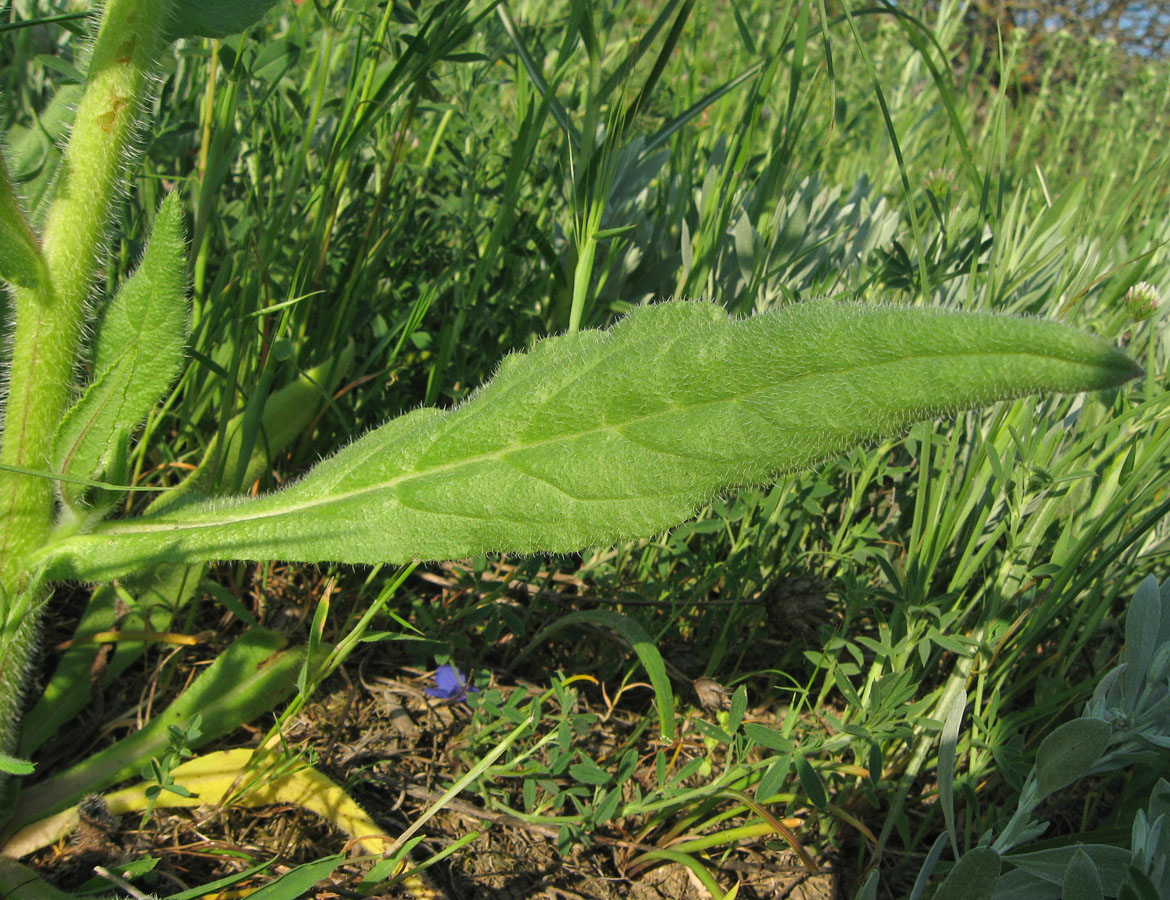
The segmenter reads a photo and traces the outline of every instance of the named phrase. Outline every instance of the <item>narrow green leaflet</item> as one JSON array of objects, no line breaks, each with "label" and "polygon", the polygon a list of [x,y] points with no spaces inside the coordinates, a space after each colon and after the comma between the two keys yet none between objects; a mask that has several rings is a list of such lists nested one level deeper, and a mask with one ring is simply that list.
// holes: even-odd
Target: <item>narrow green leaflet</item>
[{"label": "narrow green leaflet", "polygon": [[673,693],[663,658],[649,633],[636,621],[618,612],[607,610],[582,610],[561,617],[539,631],[521,654],[521,659],[542,642],[563,629],[583,623],[601,625],[610,629],[629,643],[645,669],[650,680],[658,707],[661,732],[665,740],[673,741],[675,737],[674,702]]},{"label": "narrow green leaflet", "polygon": [[12,774],[23,775],[31,774],[35,767],[31,761],[0,752],[0,772]]},{"label": "narrow green leaflet", "polygon": [[[170,387],[182,363],[188,316],[186,297],[186,261],[179,194],[171,193],[160,206],[143,259],[134,273],[124,282],[106,310],[99,329],[94,360],[94,378],[84,394],[65,415],[54,438],[52,461],[55,472],[76,478],[91,479],[103,473],[124,448],[127,430],[136,427]],[[61,493],[68,505],[77,506],[85,487],[62,482]]]},{"label": "narrow green leaflet", "polygon": [[581,332],[544,340],[528,354],[507,357],[493,380],[455,410],[420,409],[387,423],[319,465],[296,485],[259,498],[175,504],[159,515],[98,525],[89,533],[58,536],[39,555],[49,577],[105,581],[153,563],[248,559],[367,563],[449,559],[490,552],[564,552],[654,535],[686,519],[723,488],[763,483],[878,437],[899,433],[916,421],[1036,391],[1079,391],[1114,387],[1141,373],[1136,364],[1103,341],[1046,321],[922,309],[813,302],[732,321],[720,307],[704,302],[675,301],[638,309],[610,330]]},{"label": "narrow green leaflet", "polygon": [[347,861],[345,854],[337,854],[299,865],[258,889],[247,894],[253,900],[295,900],[308,894],[313,887],[330,876],[336,869]]}]

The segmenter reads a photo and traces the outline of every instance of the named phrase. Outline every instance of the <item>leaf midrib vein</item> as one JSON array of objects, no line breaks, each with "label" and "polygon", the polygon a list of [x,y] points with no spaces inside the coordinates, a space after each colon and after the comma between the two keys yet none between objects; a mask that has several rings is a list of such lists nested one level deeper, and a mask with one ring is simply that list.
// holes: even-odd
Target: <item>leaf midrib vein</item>
[{"label": "leaf midrib vein", "polygon": [[[241,516],[238,508],[225,508],[213,519],[152,523],[144,519],[134,519],[108,525],[81,537],[101,537],[134,534],[160,534],[225,526],[280,518],[312,510],[319,507],[389,490],[417,478],[429,477],[480,462],[503,459],[506,455],[566,440],[572,440],[607,431],[621,434],[621,430],[656,417],[673,412],[732,402],[808,378],[837,374],[851,374],[868,370],[875,370],[908,362],[946,357],[974,358],[981,357],[1038,357],[1070,362],[1061,356],[1034,351],[966,351],[956,354],[941,350],[937,352],[911,353],[887,360],[805,372],[734,394],[688,404],[684,407],[673,405],[666,411],[660,408],[649,414],[631,418],[620,423],[601,425],[571,433],[466,457],[420,471],[407,472],[377,483],[322,497],[310,498],[298,504]],[[280,496],[278,492],[252,502]],[[580,501],[583,502],[612,502],[612,500]],[[68,539],[62,543],[62,549],[68,546]],[[460,412],[456,407],[449,415]]]}]

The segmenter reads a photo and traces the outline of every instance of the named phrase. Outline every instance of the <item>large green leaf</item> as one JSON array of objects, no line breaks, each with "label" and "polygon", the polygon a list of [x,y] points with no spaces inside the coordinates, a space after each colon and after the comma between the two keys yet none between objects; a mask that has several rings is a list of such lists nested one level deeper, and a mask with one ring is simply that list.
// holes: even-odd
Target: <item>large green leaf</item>
[{"label": "large green leaf", "polygon": [[419,409],[390,422],[355,442],[287,489],[259,498],[177,504],[159,515],[96,526],[91,533],[61,536],[39,555],[50,577],[100,580],[118,577],[150,563],[230,559],[275,559],[364,563],[454,558],[491,551],[561,552],[653,535],[686,519],[722,488],[768,482],[778,473],[805,467],[856,444],[899,432],[918,420],[1036,391],[1076,391],[1113,387],[1139,374],[1137,365],[1102,341],[1053,322],[925,309],[820,302],[799,304],[736,322],[710,303],[676,301],[639,309],[608,331],[580,332],[543,341],[530,353],[507,358],[492,381],[455,410]]},{"label": "large green leaf", "polygon": [[[186,260],[179,195],[173,192],[162,202],[140,265],[120,288],[103,315],[96,343],[93,381],[61,421],[53,441],[52,458],[55,471],[79,479],[93,479],[107,471],[111,459],[124,452],[129,430],[137,427],[172,384],[182,363],[188,316],[186,297]],[[85,488],[65,481],[61,485],[62,498],[73,507],[78,504]]]},{"label": "large green leaf", "polygon": [[174,5],[175,9],[170,31],[171,38],[221,38],[241,32],[257,23],[274,4],[277,0],[189,0]]}]

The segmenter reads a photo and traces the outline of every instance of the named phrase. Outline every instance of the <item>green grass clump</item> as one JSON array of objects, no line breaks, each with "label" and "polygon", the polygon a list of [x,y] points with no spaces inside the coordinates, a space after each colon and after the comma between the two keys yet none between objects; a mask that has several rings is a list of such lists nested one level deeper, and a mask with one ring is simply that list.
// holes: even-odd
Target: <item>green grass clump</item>
[{"label": "green grass clump", "polygon": [[[143,486],[174,485],[218,447],[258,463],[200,469],[204,493],[270,486],[307,470],[323,453],[418,405],[454,406],[491,375],[500,358],[554,332],[606,325],[646,300],[704,297],[740,316],[822,296],[1055,318],[1116,343],[1144,365],[1146,377],[1110,393],[1022,400],[913,427],[907,435],[721,499],[661,538],[571,558],[476,560],[450,577],[455,600],[436,610],[425,581],[410,582],[380,619],[383,637],[417,634],[394,652],[425,669],[436,658],[481,673],[461,753],[470,767],[509,737],[496,762],[469,786],[484,808],[551,831],[566,857],[588,843],[627,841],[621,873],[632,878],[661,863],[686,864],[715,897],[728,891],[740,841],[767,853],[773,839],[841,872],[842,897],[879,870],[887,896],[910,895],[923,862],[949,831],[950,860],[1009,825],[1042,741],[1080,711],[1133,638],[1125,629],[1128,601],[1147,574],[1165,579],[1170,538],[1166,315],[1134,320],[1124,298],[1139,281],[1170,295],[1170,149],[1165,140],[1170,79],[1164,61],[1128,62],[1113,47],[1050,34],[1047,72],[1021,72],[1019,46],[973,46],[952,3],[927,18],[917,3],[881,10],[794,3],[669,0],[664,3],[355,3],[278,5],[249,40],[186,42],[162,75],[135,185],[119,202],[120,224],[103,249],[109,290],[135,266],[163,195],[179,186],[188,204],[193,310],[187,367],[125,466]],[[54,99],[80,63],[84,19],[45,19],[8,32],[0,76],[10,172],[35,210],[59,157],[70,105]],[[1124,772],[1067,788],[1045,839],[1127,845],[1166,758],[1152,750]],[[277,458],[264,455],[266,401],[320,363],[318,382],[338,385]],[[207,589],[230,606],[274,574],[234,568]],[[358,599],[387,601],[387,574],[341,572]],[[653,711],[629,681],[673,682],[677,709]],[[704,679],[726,687],[726,709],[703,708],[688,691]],[[504,583],[528,585],[523,603],[509,602]],[[615,724],[591,707],[604,695]]]}]

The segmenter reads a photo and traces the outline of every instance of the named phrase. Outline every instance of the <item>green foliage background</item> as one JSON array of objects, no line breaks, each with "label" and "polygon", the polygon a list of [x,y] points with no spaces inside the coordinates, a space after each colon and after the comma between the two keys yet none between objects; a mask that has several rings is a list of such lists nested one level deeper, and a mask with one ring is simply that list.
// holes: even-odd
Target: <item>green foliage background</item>
[{"label": "green foliage background", "polygon": [[[1134,323],[1121,299],[1141,279],[1169,295],[1170,79],[1161,61],[1135,67],[1111,45],[1047,35],[1049,69],[1021,72],[1011,42],[995,57],[965,34],[955,6],[830,15],[811,5],[762,2],[564,3],[279,4],[249,40],[184,43],[162,76],[139,168],[106,253],[108,290],[134,267],[164,193],[184,190],[194,259],[189,362],[171,396],[150,418],[126,471],[146,485],[173,484],[240,423],[248,458],[269,396],[316,363],[352,354],[354,364],[324,413],[259,477],[264,488],[302,472],[330,449],[419,404],[453,406],[491,375],[502,356],[570,326],[602,326],[643,301],[702,296],[742,315],[820,296],[1050,316],[1106,338],[1142,361],[1148,377],[1110,395],[1026,400],[913,428],[905,439],[864,448],[764,488],[725,496],[661,539],[566,560],[515,560],[537,591],[517,610],[483,585],[441,616],[418,593],[399,607],[428,641],[420,647],[484,672],[517,660],[502,633],[530,636],[563,610],[540,598],[557,568],[575,573],[589,596],[617,599],[665,651],[684,646],[701,657],[692,669],[775,705],[775,722],[725,751],[801,812],[821,779],[838,813],[814,806],[820,846],[860,873],[878,859],[855,822],[864,821],[878,844],[910,850],[913,869],[942,825],[932,782],[942,718],[961,689],[971,698],[956,781],[962,835],[969,841],[1005,820],[1040,739],[1079,708],[1120,650],[1123,601],[1145,574],[1166,575],[1170,433],[1165,315]],[[5,32],[0,78],[10,171],[36,210],[68,121],[68,104],[51,98],[73,78],[83,22],[74,19]],[[1086,794],[1076,831],[1127,828],[1157,769],[1138,767],[1103,793]],[[605,794],[563,786],[570,760],[545,760],[567,846],[602,825]],[[485,702],[470,747],[482,755],[508,717]],[[586,668],[616,682],[630,664],[603,641]],[[484,803],[519,808],[529,797],[485,781]],[[701,809],[711,795],[683,778],[676,809]],[[247,488],[243,467],[221,475],[221,490]],[[623,815],[657,815],[649,798]],[[47,3],[9,10],[48,15]]]}]

